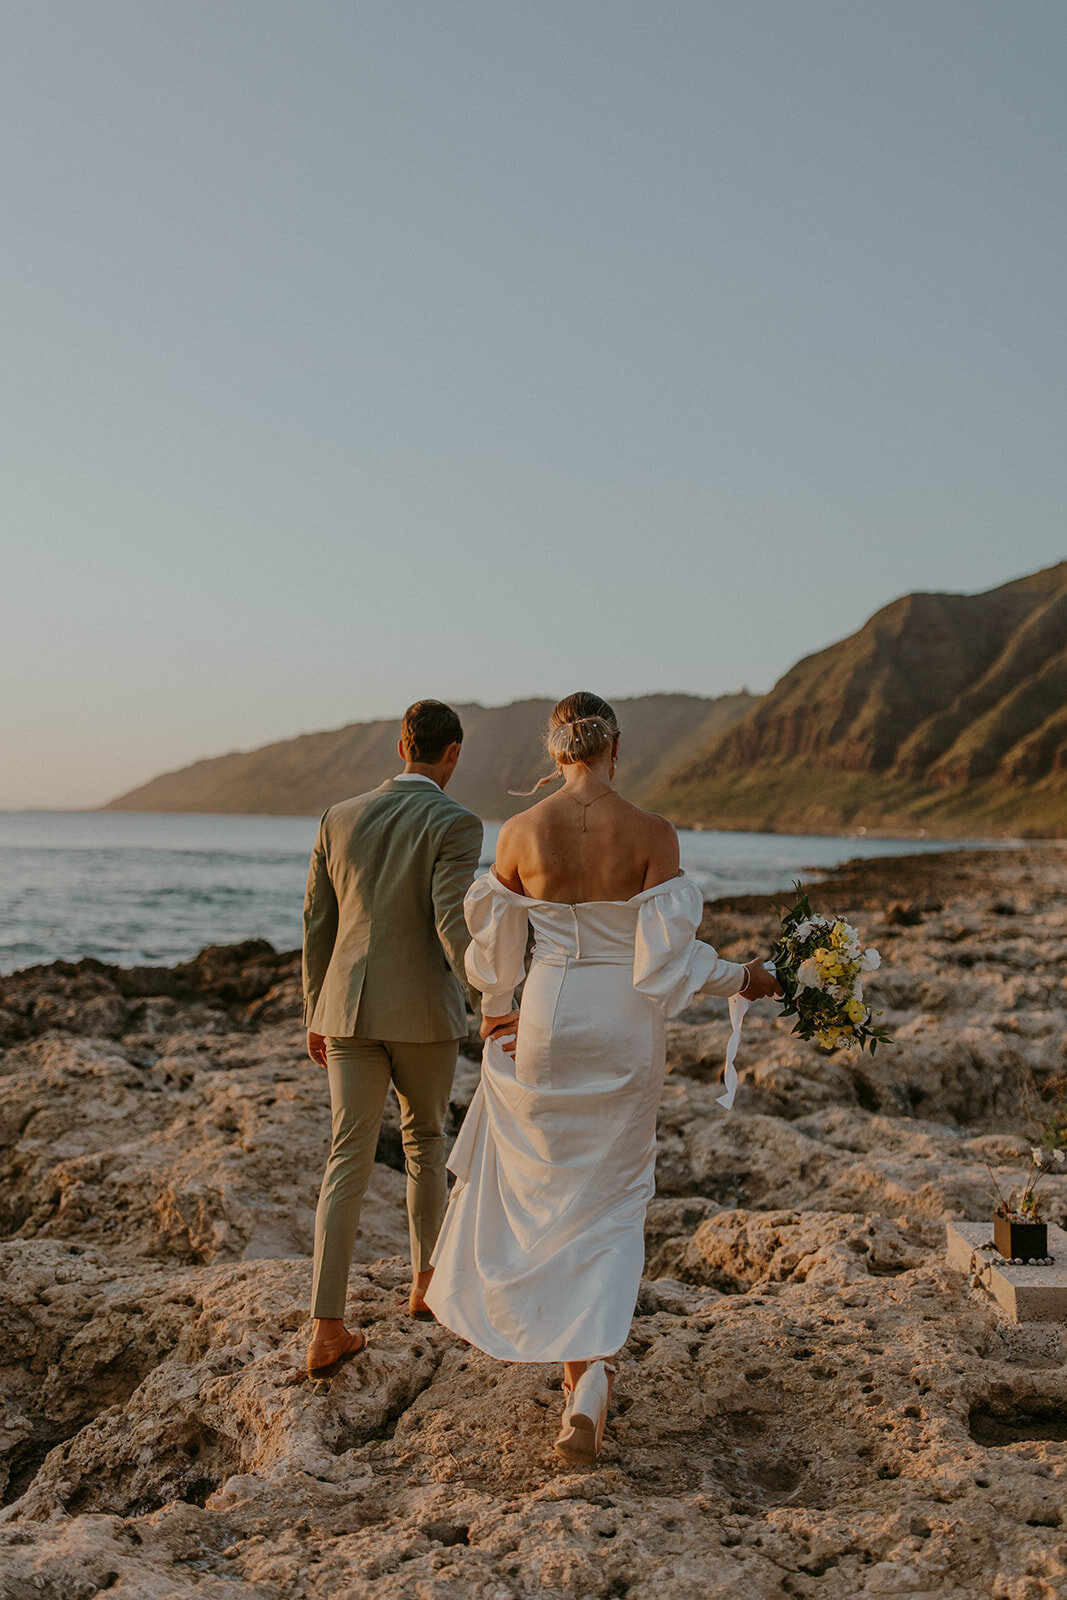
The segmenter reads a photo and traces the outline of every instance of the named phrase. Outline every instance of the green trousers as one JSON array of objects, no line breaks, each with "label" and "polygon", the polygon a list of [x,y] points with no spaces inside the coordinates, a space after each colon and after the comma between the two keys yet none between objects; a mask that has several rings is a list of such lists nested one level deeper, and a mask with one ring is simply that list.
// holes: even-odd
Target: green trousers
[{"label": "green trousers", "polygon": [[364,1196],[371,1175],[379,1132],[390,1083],[394,1086],[401,1109],[401,1131],[407,1177],[407,1204],[412,1262],[416,1272],[428,1268],[447,1202],[444,1126],[458,1053],[458,1040],[412,1043],[330,1037],[325,1041],[332,1113],[332,1141],[316,1212],[312,1314],[316,1318],[340,1318],[344,1315],[350,1266]]}]

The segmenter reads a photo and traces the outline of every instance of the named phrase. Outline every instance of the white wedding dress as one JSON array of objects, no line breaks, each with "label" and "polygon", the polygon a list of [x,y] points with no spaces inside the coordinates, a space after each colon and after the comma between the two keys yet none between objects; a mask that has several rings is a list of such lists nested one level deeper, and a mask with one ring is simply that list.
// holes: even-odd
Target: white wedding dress
[{"label": "white wedding dress", "polygon": [[478,878],[466,895],[465,912],[472,939],[466,958],[468,978],[482,992],[485,1014],[506,1015],[524,971],[529,929],[536,938],[522,999],[515,1060],[491,1039],[485,1046],[480,1083],[448,1163],[456,1178],[433,1259],[435,1272],[425,1299],[439,1321],[494,1358],[523,1361],[583,1360],[614,1353],[628,1337],[643,1264],[645,1211],[654,1192],[655,1126],[665,1067],[665,1021],[701,994],[733,995],[744,983],[744,967],[721,959],[695,936],[704,909],[701,894],[684,874],[625,900],[570,904],[533,899],[510,891],[490,872]]}]

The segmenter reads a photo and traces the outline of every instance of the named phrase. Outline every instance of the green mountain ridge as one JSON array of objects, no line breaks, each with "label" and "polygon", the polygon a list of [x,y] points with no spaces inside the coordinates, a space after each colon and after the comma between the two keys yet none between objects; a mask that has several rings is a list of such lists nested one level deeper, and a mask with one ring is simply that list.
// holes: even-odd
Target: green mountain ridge
[{"label": "green mountain ridge", "polygon": [[718,827],[826,831],[856,828],[959,834],[994,831],[1058,837],[1067,835],[1067,561],[978,595],[916,593],[883,607],[857,633],[797,663],[755,706],[651,794],[650,800],[679,822]]}]

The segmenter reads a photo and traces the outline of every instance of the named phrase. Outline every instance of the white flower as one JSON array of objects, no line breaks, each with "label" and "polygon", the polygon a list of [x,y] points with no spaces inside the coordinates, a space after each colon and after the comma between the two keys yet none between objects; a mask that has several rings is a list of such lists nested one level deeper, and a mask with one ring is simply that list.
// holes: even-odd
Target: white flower
[{"label": "white flower", "polygon": [[819,965],[813,957],[808,957],[799,966],[797,970],[797,983],[799,988],[807,988],[822,989],[821,971]]},{"label": "white flower", "polygon": [[1044,1157],[1044,1153],[1040,1147],[1031,1147],[1031,1152],[1032,1158],[1035,1163],[1038,1163],[1042,1161]]},{"label": "white flower", "polygon": [[815,930],[815,922],[811,919],[807,919],[795,928],[793,933],[793,937],[796,941],[801,942],[805,941]]},{"label": "white flower", "polygon": [[1062,1163],[1067,1159],[1067,1154],[1062,1148],[1057,1148],[1052,1151],[1052,1154],[1055,1160]]},{"label": "white flower", "polygon": [[868,948],[863,953],[860,965],[860,971],[873,971],[878,969],[881,964],[881,959],[878,950],[874,948]]}]

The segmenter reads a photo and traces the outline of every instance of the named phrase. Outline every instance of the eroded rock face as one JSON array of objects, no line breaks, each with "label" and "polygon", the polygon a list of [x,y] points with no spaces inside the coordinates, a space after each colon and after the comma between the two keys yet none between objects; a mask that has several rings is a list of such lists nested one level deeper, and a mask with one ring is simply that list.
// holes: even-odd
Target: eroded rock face
[{"label": "eroded rock face", "polygon": [[201,1034],[219,1026],[250,1027],[292,1017],[294,1004],[299,1009],[300,979],[299,952],[278,953],[265,940],[250,940],[230,946],[209,946],[191,961],[170,968],[150,967],[116,968],[92,959],[41,966],[0,977],[0,1045],[6,1046],[54,1030],[117,1039],[139,1028],[148,1033],[178,1030],[183,1019]]},{"label": "eroded rock face", "polygon": [[[5,1408],[0,1419],[0,1598],[230,1599],[627,1596],[631,1600],[886,1595],[1049,1600],[1067,1591],[1067,1327],[1011,1325],[942,1261],[944,1218],[989,1216],[987,1162],[1006,1183],[1029,1133],[1018,1106],[1018,1075],[1047,1090],[1063,1067],[1063,851],[1036,848],[930,868],[921,921],[878,927],[876,863],[816,892],[817,901],[853,913],[886,958],[876,988],[900,1043],[874,1060],[822,1055],[755,1010],[746,1025],[738,1109],[727,1117],[713,1105],[726,1013],[713,1001],[672,1025],[672,1067],[662,1108],[659,1192],[648,1213],[648,1262],[601,1465],[587,1474],[564,1469],[551,1452],[561,1404],[559,1367],[499,1364],[405,1313],[408,1260],[394,1118],[386,1128],[353,1271],[349,1319],[366,1327],[368,1350],[326,1384],[306,1381],[311,1226],[329,1119],[323,1076],[304,1056],[291,985],[258,945],[239,959],[217,951],[147,997],[97,971],[80,999],[59,971],[50,1012],[46,969],[4,980],[11,1044],[0,1064],[0,1350]],[[759,903],[720,908],[716,942],[730,955],[764,949],[774,918]],[[469,1059],[456,1077],[457,1118],[477,1081]],[[1050,1215],[1067,1216],[1067,1179],[1050,1185]],[[913,881],[884,899],[919,901]]]}]

